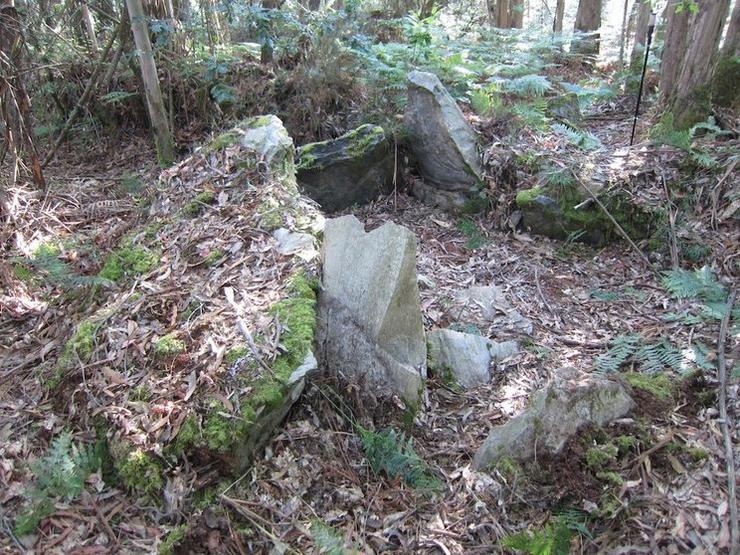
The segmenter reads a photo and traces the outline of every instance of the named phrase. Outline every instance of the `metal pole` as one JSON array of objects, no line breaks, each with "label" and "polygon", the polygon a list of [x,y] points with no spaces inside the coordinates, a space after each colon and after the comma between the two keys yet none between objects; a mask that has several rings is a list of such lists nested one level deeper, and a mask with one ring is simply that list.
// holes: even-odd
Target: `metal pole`
[{"label": "metal pole", "polygon": [[656,17],[655,13],[651,13],[649,23],[646,43],[645,56],[640,82],[632,129],[630,141],[630,146],[633,146],[636,127],[643,89],[645,75],[647,67],[652,35],[655,27]]}]

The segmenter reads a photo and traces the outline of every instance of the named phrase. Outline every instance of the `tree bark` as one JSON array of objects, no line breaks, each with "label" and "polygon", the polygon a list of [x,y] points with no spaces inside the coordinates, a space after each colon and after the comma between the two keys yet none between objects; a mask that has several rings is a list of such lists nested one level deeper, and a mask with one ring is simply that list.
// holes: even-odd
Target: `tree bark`
[{"label": "tree bark", "polygon": [[722,47],[714,72],[712,87],[712,101],[717,105],[740,110],[740,70],[740,1],[736,1],[725,36],[725,41]]},{"label": "tree bark", "polygon": [[693,15],[686,9],[677,12],[678,0],[670,0],[665,9],[664,18],[666,22],[666,32],[662,54],[659,86],[661,97],[661,102],[665,103],[671,94],[681,68],[681,63],[684,57],[688,41],[689,21]]},{"label": "tree bark", "polygon": [[[623,16],[622,20],[619,43],[619,54],[618,67],[621,69],[624,65],[624,57],[625,43],[628,38],[627,28],[628,8],[629,0],[624,0]],[[635,0],[638,2],[641,0]]]},{"label": "tree bark", "polygon": [[510,19],[509,23],[511,28],[523,28],[524,4],[524,0],[511,0],[510,7]]},{"label": "tree bark", "polygon": [[651,13],[651,2],[648,0],[639,0],[637,21],[634,42],[630,60],[630,68],[634,70],[639,70],[644,59],[647,36]]},{"label": "tree bark", "polygon": [[143,9],[141,0],[126,0],[134,39],[138,53],[148,110],[154,133],[158,158],[161,164],[166,165],[171,163],[174,159],[174,141],[169,125],[166,111],[162,96],[155,62],[153,56],[146,18]]},{"label": "tree bark", "polygon": [[698,11],[692,19],[689,31],[687,47],[682,61],[674,89],[670,97],[669,108],[673,114],[675,128],[685,129],[707,117],[711,111],[710,98],[710,82],[717,57],[717,51],[723,28],[730,6],[730,0],[714,0],[710,2],[701,3]]},{"label": "tree bark", "polygon": [[564,10],[565,6],[565,0],[557,0],[556,5],[555,12],[555,16],[553,24],[553,33],[562,33],[563,29]]},{"label": "tree bark", "polygon": [[601,20],[602,0],[579,0],[575,24],[575,31],[584,33],[588,33],[588,37],[576,38],[571,45],[572,52],[586,56],[594,56],[598,55],[600,38],[597,32],[601,25]]},{"label": "tree bark", "polygon": [[510,28],[510,0],[497,0],[496,11],[496,22],[495,26],[499,28]]}]

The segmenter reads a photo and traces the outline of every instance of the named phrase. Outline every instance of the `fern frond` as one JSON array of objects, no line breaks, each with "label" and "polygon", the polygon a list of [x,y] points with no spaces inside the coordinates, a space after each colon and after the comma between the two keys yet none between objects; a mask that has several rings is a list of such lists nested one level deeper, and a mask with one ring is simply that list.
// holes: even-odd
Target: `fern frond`
[{"label": "fern frond", "polygon": [[508,92],[520,95],[531,96],[541,96],[551,89],[552,85],[546,77],[541,75],[526,75],[503,82],[504,89]]},{"label": "fern frond", "polygon": [[601,373],[610,373],[618,371],[621,366],[637,351],[639,343],[640,336],[633,334],[627,335],[619,335],[610,342],[610,347],[608,351],[597,357],[595,371]]},{"label": "fern frond", "polygon": [[438,487],[439,481],[432,473],[428,466],[416,453],[413,448],[413,442],[411,438],[407,439],[403,433],[398,434],[395,430],[387,429],[379,432],[358,428],[365,453],[369,464],[374,473],[378,474],[383,472],[392,479],[400,476],[406,484],[416,488],[431,489]]},{"label": "fern frond", "polygon": [[594,135],[591,132],[579,130],[559,122],[551,125],[552,130],[558,134],[567,138],[573,145],[586,150],[595,150],[602,147],[602,142]]},{"label": "fern frond", "polygon": [[672,296],[679,299],[695,297],[709,303],[718,302],[724,302],[727,296],[727,293],[723,285],[719,283],[710,269],[706,266],[700,269],[692,271],[681,269],[677,269],[664,272],[662,280],[662,284]]},{"label": "fern frond", "polygon": [[658,342],[641,345],[634,355],[635,360],[639,364],[642,371],[653,374],[662,371],[667,367],[677,372],[683,371],[684,367],[684,356],[680,350],[674,345],[665,339]]},{"label": "fern frond", "polygon": [[331,527],[319,519],[312,521],[310,529],[311,536],[317,548],[319,553],[330,555],[344,555],[351,552],[345,549],[344,545],[344,541],[340,534]]}]

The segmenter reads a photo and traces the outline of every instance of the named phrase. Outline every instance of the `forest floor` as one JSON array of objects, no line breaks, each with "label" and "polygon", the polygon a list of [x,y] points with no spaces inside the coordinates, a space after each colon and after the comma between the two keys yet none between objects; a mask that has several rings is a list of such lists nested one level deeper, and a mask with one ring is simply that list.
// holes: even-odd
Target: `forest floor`
[{"label": "forest floor", "polygon": [[[522,352],[495,367],[492,384],[464,391],[430,378],[422,408],[401,428],[438,480],[436,487],[421,492],[371,470],[360,439],[347,417],[379,427],[393,422],[386,414],[366,412],[357,390],[345,391],[347,406],[339,407],[330,384],[317,381],[309,386],[261,457],[244,476],[227,476],[211,463],[170,469],[163,504],[145,503],[92,473],[80,497],[58,500],[35,532],[22,538],[13,532],[34,476],[27,462],[48,452],[50,439],[68,428],[81,440],[92,441],[96,433],[78,411],[120,410],[119,425],[130,416],[143,417],[118,401],[128,385],[122,376],[91,363],[71,397],[59,398],[43,385],[38,370],[62,344],[83,298],[65,296],[59,286],[25,283],[10,268],[25,246],[19,242],[1,263],[3,288],[0,305],[0,548],[3,552],[72,553],[153,552],[180,532],[177,553],[301,553],[308,552],[489,553],[503,550],[499,540],[522,529],[547,531],[556,518],[569,515],[571,550],[578,552],[642,553],[725,552],[729,544],[727,469],[717,408],[718,379],[715,364],[679,377],[665,396],[639,393],[637,412],[606,430],[587,430],[556,457],[541,457],[534,466],[503,465],[486,474],[471,471],[471,459],[490,429],[522,411],[530,395],[565,365],[591,371],[616,337],[637,332],[646,340],[668,340],[685,350],[701,344],[707,361],[716,361],[720,321],[713,319],[687,322],[670,317],[695,308],[692,300],[672,298],[655,271],[671,268],[670,255],[651,255],[649,264],[623,241],[599,249],[569,241],[554,241],[509,228],[508,207],[464,221],[398,193],[352,212],[370,229],[390,220],[410,228],[417,237],[421,298],[426,330],[460,324],[495,339],[519,338]],[[154,194],[159,175],[144,139],[132,138],[127,147],[66,156],[48,171],[49,194],[21,188],[15,200],[21,225],[16,234],[28,243],[40,237],[84,233],[95,249],[69,248],[61,258],[80,275],[96,274],[104,253],[132,224],[126,189],[142,185],[136,194]],[[514,151],[541,153],[554,163],[588,165],[609,176],[620,175],[643,201],[666,203],[664,183],[682,176],[681,150],[644,143],[625,151],[631,123],[626,103],[602,105],[587,115],[587,125],[606,147],[590,155],[555,134],[524,133]],[[731,160],[720,160],[723,170],[714,175],[699,171],[690,179],[698,197],[687,217],[691,241],[706,246],[705,260],[730,289],[737,286],[740,234],[731,216],[729,188],[739,177]],[[457,295],[471,285],[498,285],[515,310],[534,324],[531,335],[490,323]],[[153,268],[142,282],[152,284],[138,303],[178,285],[169,276],[201,271],[191,252],[207,238],[197,218],[185,252],[177,241],[163,247],[172,265]],[[585,459],[588,449],[605,447],[627,437],[618,454],[596,468]],[[175,382],[159,384],[171,421],[190,395],[177,398]],[[738,437],[739,390],[737,378],[727,388],[732,437]],[[271,240],[256,235],[248,253],[275,259]],[[81,389],[99,387],[96,408],[73,401]],[[218,495],[200,507],[192,502],[193,492],[216,485]],[[738,330],[731,331],[728,347],[730,363],[738,358]],[[515,191],[506,191],[496,206],[510,207]],[[161,302],[160,311],[172,311],[177,303]],[[192,167],[192,175],[214,168]],[[222,294],[210,287],[212,299]]]}]

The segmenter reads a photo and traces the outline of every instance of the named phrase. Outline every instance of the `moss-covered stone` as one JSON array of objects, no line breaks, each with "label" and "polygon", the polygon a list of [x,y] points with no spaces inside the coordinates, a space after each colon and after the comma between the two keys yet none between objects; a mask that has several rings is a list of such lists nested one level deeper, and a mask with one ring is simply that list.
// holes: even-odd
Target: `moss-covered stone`
[{"label": "moss-covered stone", "polygon": [[205,150],[206,153],[218,151],[239,141],[241,134],[236,128],[220,134],[215,137],[206,145]]},{"label": "moss-covered stone", "polygon": [[528,206],[540,195],[544,193],[544,189],[538,186],[528,189],[522,190],[518,192],[515,199],[517,204],[520,208],[524,208]]},{"label": "moss-covered stone", "polygon": [[622,375],[626,381],[633,387],[647,392],[659,399],[667,399],[672,396],[673,388],[673,384],[671,380],[666,374],[661,372],[653,374],[642,373],[638,372],[628,372]]},{"label": "moss-covered stone", "polygon": [[131,277],[146,273],[154,268],[158,263],[160,259],[159,254],[142,245],[135,244],[130,239],[124,241],[120,246],[109,254],[105,262],[103,267],[99,273],[99,277],[112,281],[117,282],[126,277]]},{"label": "moss-covered stone", "polygon": [[177,355],[185,351],[186,349],[186,345],[184,341],[176,338],[174,334],[168,334],[161,337],[153,343],[153,349],[155,354],[160,357],[169,357]]},{"label": "moss-covered stone", "polygon": [[740,73],[740,56],[734,56],[726,55],[720,57],[715,66],[712,84],[712,103],[725,107],[737,109],[740,108]]}]

